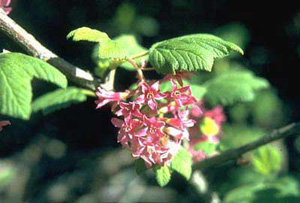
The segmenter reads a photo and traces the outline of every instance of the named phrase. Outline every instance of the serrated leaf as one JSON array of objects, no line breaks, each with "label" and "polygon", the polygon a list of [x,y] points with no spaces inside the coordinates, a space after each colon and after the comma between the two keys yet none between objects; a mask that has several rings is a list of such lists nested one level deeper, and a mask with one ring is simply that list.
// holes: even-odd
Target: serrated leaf
[{"label": "serrated leaf", "polygon": [[278,172],[280,170],[283,158],[282,155],[278,149],[270,145],[268,145],[263,147],[262,147],[257,150],[254,151],[252,159],[252,163],[255,169],[259,172],[265,175],[270,175],[270,174]]},{"label": "serrated leaf", "polygon": [[251,72],[232,72],[220,75],[204,83],[204,87],[206,87],[207,91],[205,95],[205,98],[210,104],[215,105],[219,104],[224,105],[230,105],[236,102],[245,101],[252,101],[255,96],[255,91],[261,89],[269,87],[268,81],[262,78],[254,76]]},{"label": "serrated leaf", "polygon": [[167,185],[171,178],[171,174],[169,169],[168,166],[164,165],[166,166],[156,166],[155,170],[156,176],[157,181],[160,186],[163,187]]},{"label": "serrated leaf", "polygon": [[87,27],[83,27],[72,31],[67,35],[67,39],[71,39],[70,38],[74,41],[83,41],[98,42],[102,42],[109,41],[110,39],[106,33],[93,29]]},{"label": "serrated leaf", "polygon": [[29,119],[31,112],[31,106],[32,94],[31,81],[33,78],[37,78],[43,80],[53,83],[63,88],[67,87],[67,80],[65,76],[58,70],[44,61],[23,54],[17,53],[7,53],[3,54],[0,54],[0,113],[2,114],[11,116],[17,118],[25,119]]},{"label": "serrated leaf", "polygon": [[190,179],[192,172],[192,156],[185,148],[181,147],[175,157],[172,159],[170,168],[183,176],[188,180]]},{"label": "serrated leaf", "polygon": [[209,34],[194,34],[180,37],[156,43],[150,48],[149,53],[149,60],[156,70],[158,72],[163,74],[174,73],[179,70],[190,71],[195,71],[200,70],[211,71],[213,65],[214,59],[222,58],[228,55],[231,50],[235,51],[239,53],[243,54],[243,51],[236,45]]},{"label": "serrated leaf", "polygon": [[74,87],[70,87],[65,89],[60,89],[43,95],[35,100],[32,104],[32,111],[35,112],[42,111],[44,115],[46,115],[60,109],[65,108],[73,104],[79,103],[84,101],[88,98],[87,97],[83,92],[85,90]]}]

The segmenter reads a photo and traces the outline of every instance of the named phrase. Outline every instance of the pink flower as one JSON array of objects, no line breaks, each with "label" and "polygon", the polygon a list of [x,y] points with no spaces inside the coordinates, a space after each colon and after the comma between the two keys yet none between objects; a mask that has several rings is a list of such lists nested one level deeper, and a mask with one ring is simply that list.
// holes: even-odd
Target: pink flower
[{"label": "pink flower", "polygon": [[8,8],[9,4],[10,6],[11,0],[0,0],[0,9],[3,9],[6,14],[8,15],[11,11],[12,10],[9,6]]},{"label": "pink flower", "polygon": [[172,91],[168,91],[164,93],[159,92],[159,81],[149,84],[144,81],[139,84],[138,89],[125,92],[117,92],[105,91],[100,87],[96,93],[99,99],[97,101],[97,108],[101,107],[109,102],[113,102],[118,109],[115,114],[120,117],[124,117],[121,119],[115,118],[111,119],[114,126],[120,128],[118,134],[118,142],[130,151],[133,157],[137,159],[143,159],[147,168],[156,165],[161,165],[169,164],[172,159],[177,153],[182,143],[183,139],[189,140],[189,133],[188,128],[193,127],[196,121],[189,119],[189,114],[188,105],[196,104],[196,100],[192,95],[190,87],[188,86],[177,88],[177,84],[171,78],[172,87]]},{"label": "pink flower", "polygon": [[172,80],[171,79],[172,86],[172,90],[169,94],[168,98],[172,100],[175,100],[176,104],[180,105],[178,106],[190,105],[196,103],[197,100],[196,99],[192,94],[190,86],[185,86],[178,89],[176,83]]},{"label": "pink flower", "polygon": [[165,136],[165,135],[162,131],[165,125],[165,123],[161,121],[158,121],[155,117],[149,118],[151,119],[147,118],[144,114],[143,119],[143,123],[145,127],[142,131],[141,134],[144,134],[142,135],[147,136],[147,140],[150,141],[157,141],[154,139],[160,139],[160,138]]},{"label": "pink flower", "polygon": [[97,92],[96,93],[96,94],[98,98],[99,99],[94,102],[98,105],[97,106],[96,108],[100,108],[106,104],[110,102],[118,102],[126,99],[129,94],[129,91],[123,92],[119,92],[107,91],[99,87]]},{"label": "pink flower", "polygon": [[0,121],[0,133],[2,131],[4,126],[11,125],[10,121],[6,120],[2,121]]},{"label": "pink flower", "polygon": [[138,118],[142,118],[143,114],[140,111],[140,104],[138,104],[135,102],[131,102],[127,103],[123,102],[120,102],[119,107],[120,105],[120,110],[118,110],[115,114],[118,116],[124,116],[125,120],[129,120],[133,118],[131,117],[134,116]]},{"label": "pink flower", "polygon": [[139,85],[141,86],[141,90],[143,94],[138,97],[136,101],[137,103],[142,104],[147,103],[149,107],[153,110],[157,108],[157,104],[156,100],[160,100],[164,98],[165,96],[165,95],[159,92],[159,81],[156,82],[151,85],[151,86],[146,83],[147,82],[143,82]]},{"label": "pink flower", "polygon": [[192,105],[191,116],[195,118],[200,118],[202,116],[203,112],[201,108],[199,107],[203,104],[199,103],[201,104],[196,104]]},{"label": "pink flower", "polygon": [[145,161],[146,165],[148,168],[152,166],[153,164],[162,165],[168,160],[168,148],[165,148],[153,145],[154,144],[149,144],[142,147],[134,153],[131,155],[135,158],[141,158]]},{"label": "pink flower", "polygon": [[114,126],[120,128],[118,135],[118,142],[120,142],[123,146],[128,147],[128,143],[132,138],[137,136],[138,137],[143,136],[138,132],[137,132],[141,127],[142,126],[142,122],[138,120],[134,119],[132,119],[127,122],[121,120],[116,118],[112,118],[111,122],[112,122]]},{"label": "pink flower", "polygon": [[184,140],[189,140],[189,133],[187,129],[180,129],[168,126],[170,127],[164,127],[164,132],[173,137],[175,142],[180,143],[181,143],[181,140],[186,139]]}]

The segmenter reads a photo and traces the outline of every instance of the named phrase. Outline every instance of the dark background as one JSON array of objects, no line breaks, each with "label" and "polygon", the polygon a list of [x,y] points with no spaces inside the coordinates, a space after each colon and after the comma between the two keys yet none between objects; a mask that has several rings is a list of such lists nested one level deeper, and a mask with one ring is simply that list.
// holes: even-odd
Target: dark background
[{"label": "dark background", "polygon": [[[242,24],[249,30],[249,44],[245,49],[244,62],[247,66],[259,75],[268,79],[278,92],[279,97],[283,100],[285,107],[289,112],[287,122],[299,121],[300,113],[299,103],[300,99],[298,90],[299,85],[300,47],[300,8],[295,1],[247,1],[213,0],[207,1],[193,0],[189,1],[181,0],[168,1],[154,0],[143,1],[79,0],[12,0],[13,12],[9,15],[24,28],[36,37],[40,42],[66,60],[85,69],[92,71],[94,66],[90,56],[92,51],[90,44],[82,43],[76,43],[66,40],[66,36],[70,31],[79,27],[86,26],[107,32],[112,37],[125,33],[132,33],[136,35],[145,47],[150,47],[154,42],[191,33],[213,33],[216,28],[234,22]],[[39,164],[31,160],[32,164],[29,168],[36,173],[36,177],[29,178],[30,187],[24,190],[25,199],[38,202],[45,199],[45,195],[51,185],[69,180],[66,174],[69,173],[80,177],[78,181],[87,182],[93,177],[86,177],[78,171],[87,169],[96,170],[94,159],[99,156],[99,149],[109,150],[120,147],[116,142],[116,131],[110,123],[111,114],[108,107],[100,111],[95,110],[94,100],[90,99],[89,101],[55,113],[46,117],[34,115],[30,121],[22,121],[11,119],[15,131],[2,132],[0,140],[1,144],[0,155],[5,159],[10,157],[15,160],[24,160],[24,151],[33,145],[43,148],[53,141],[57,142],[54,146],[62,146],[59,150],[63,150],[64,156],[53,160],[43,151],[38,159]],[[151,19],[151,29],[147,31],[147,27],[133,25],[121,26],[117,24],[124,14],[119,14],[121,18],[116,17],[120,6],[126,2],[135,8],[135,19],[145,18]],[[18,46],[5,36],[0,35],[0,42],[1,48],[22,52]],[[45,88],[50,90],[55,87],[45,85],[39,86],[37,81],[34,87],[35,96],[44,93]],[[83,188],[79,187],[72,193],[75,198],[87,192],[92,186],[85,187],[83,183]],[[291,170],[300,170],[296,164],[291,166]],[[183,190],[182,186],[173,185],[179,191]],[[120,72],[119,77],[124,73]],[[90,174],[98,173],[94,171]]]}]

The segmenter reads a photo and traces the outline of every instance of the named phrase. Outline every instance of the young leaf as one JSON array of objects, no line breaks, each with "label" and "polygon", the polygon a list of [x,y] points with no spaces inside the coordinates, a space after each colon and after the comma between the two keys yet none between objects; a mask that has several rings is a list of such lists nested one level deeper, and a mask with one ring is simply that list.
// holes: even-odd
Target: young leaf
[{"label": "young leaf", "polygon": [[67,35],[67,39],[71,39],[70,38],[74,41],[83,41],[98,42],[102,42],[109,41],[110,39],[106,33],[93,29],[87,27],[83,27],[72,31]]},{"label": "young leaf", "polygon": [[243,54],[243,51],[236,45],[230,42],[225,41],[220,38],[209,34],[194,34],[180,37],[156,43],[150,48],[149,53],[149,59],[152,65],[153,65],[157,72],[164,74],[173,73],[177,70],[194,71],[200,70],[211,71],[213,65],[214,59],[222,58],[228,55],[231,50],[238,52]]},{"label": "young leaf", "polygon": [[46,115],[62,108],[65,108],[73,104],[79,103],[84,101],[88,98],[87,97],[83,92],[85,90],[74,87],[70,87],[65,89],[60,89],[46,94],[36,99],[32,104],[32,111],[35,112],[42,110],[43,114]]},{"label": "young leaf", "polygon": [[50,82],[51,82],[63,88],[67,87],[67,80],[65,76],[58,70],[44,61],[23,54],[17,53],[7,53],[5,54],[0,54],[0,113],[6,115],[18,118],[25,119],[29,119],[31,112],[31,104],[32,96],[31,79],[36,78]]},{"label": "young leaf", "polygon": [[[94,54],[94,58],[96,61],[99,67],[105,69],[109,67],[115,67],[120,66],[128,70],[135,70],[135,68],[128,62],[126,62],[126,59],[134,55],[144,53],[147,51],[145,48],[138,44],[138,43],[135,37],[131,35],[122,35],[120,36],[115,38],[111,41],[109,41],[105,43],[99,44],[95,47]],[[138,59],[135,61],[139,64],[141,63],[141,59],[147,59],[147,55],[143,57]]]},{"label": "young leaf", "polygon": [[[123,47],[126,52],[127,57],[129,57],[138,54],[144,53],[148,50],[147,49],[141,46],[133,35],[122,35],[113,39],[121,46],[122,47]],[[124,62],[126,63],[122,63],[120,66],[128,70],[135,70],[135,68],[128,62]],[[141,62],[141,59],[148,60],[148,55],[135,60],[140,66]]]},{"label": "young leaf", "polygon": [[183,176],[184,176],[188,181],[191,176],[192,170],[192,156],[185,148],[181,147],[177,154],[173,159],[171,163],[171,164],[170,168],[175,171],[182,175]]},{"label": "young leaf", "polygon": [[156,176],[157,181],[160,186],[163,187],[167,185],[171,178],[171,174],[169,169],[168,166],[164,165],[166,166],[158,166],[155,168]]},{"label": "young leaf", "polygon": [[115,68],[126,61],[127,56],[126,52],[126,48],[121,46],[120,44],[115,41],[111,40],[112,41],[107,41],[100,44],[97,44],[94,50],[93,57],[96,61],[97,62],[99,67],[103,69],[109,68]]},{"label": "young leaf", "polygon": [[251,72],[233,72],[231,73],[223,74],[216,77],[208,81],[203,86],[206,87],[207,91],[205,95],[205,98],[210,104],[215,105],[219,104],[224,105],[230,105],[236,102],[243,101],[252,101],[255,96],[255,91],[261,89],[266,88],[270,85],[265,79],[258,77],[254,76]]},{"label": "young leaf", "polygon": [[270,175],[270,174],[278,172],[280,170],[283,158],[282,155],[279,150],[274,147],[270,145],[269,145],[262,147],[257,150],[254,151],[252,159],[252,163],[255,169],[259,172],[265,175]]}]

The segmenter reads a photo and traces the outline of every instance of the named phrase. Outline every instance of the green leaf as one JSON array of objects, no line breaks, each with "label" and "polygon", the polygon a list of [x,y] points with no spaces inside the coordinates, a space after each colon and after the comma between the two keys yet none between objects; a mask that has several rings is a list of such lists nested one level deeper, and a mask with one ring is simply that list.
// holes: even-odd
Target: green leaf
[{"label": "green leaf", "polygon": [[256,98],[251,105],[250,108],[252,112],[253,119],[256,125],[264,126],[265,127],[270,129],[275,128],[281,125],[282,125],[282,121],[285,119],[284,110],[283,104],[279,98],[276,92],[269,89],[267,90],[258,92]]},{"label": "green leaf", "polygon": [[215,36],[208,34],[194,34],[163,41],[155,44],[150,48],[149,53],[149,59],[152,65],[153,65],[157,72],[164,74],[173,73],[178,70],[192,71],[203,70],[207,71],[211,71],[213,65],[214,59],[222,58],[228,55],[231,50],[238,52],[243,54],[243,51],[236,45],[230,42],[225,41]]},{"label": "green leaf", "polygon": [[300,201],[300,190],[299,185],[296,180],[291,177],[282,177],[284,178],[279,178],[275,180],[260,182],[254,183],[256,184],[251,184],[240,186],[226,194],[224,201],[226,203],[241,203],[239,202],[248,203],[258,203],[256,202],[269,203],[298,202]]},{"label": "green leaf", "polygon": [[53,83],[63,88],[67,87],[67,80],[65,76],[58,70],[44,61],[23,54],[17,53],[7,53],[5,54],[0,54],[0,113],[6,115],[18,118],[25,119],[29,119],[31,112],[32,89],[31,84],[31,79],[36,78],[43,80]]},{"label": "green leaf", "polygon": [[46,94],[36,99],[32,104],[32,108],[33,112],[37,112],[41,110],[42,110],[43,114],[46,115],[62,108],[65,108],[73,104],[79,103],[84,101],[88,98],[87,97],[84,93],[85,90],[74,87],[70,87],[65,89],[60,89]]},{"label": "green leaf", "polygon": [[126,61],[127,57],[126,50],[126,48],[122,47],[120,44],[115,41],[111,40],[112,41],[107,41],[100,44],[97,44],[94,50],[93,57],[101,69],[114,68],[115,68]]},{"label": "green leaf", "polygon": [[201,150],[206,154],[209,155],[216,151],[217,145],[213,143],[205,142],[201,142],[197,144],[194,147],[194,148],[196,151]]},{"label": "green leaf", "polygon": [[87,27],[83,27],[72,31],[67,35],[67,39],[71,39],[70,38],[74,41],[83,41],[98,42],[102,42],[109,41],[110,39],[106,33],[93,29]]},{"label": "green leaf", "polygon": [[181,147],[176,156],[172,159],[170,168],[175,171],[182,175],[183,176],[188,180],[190,179],[192,172],[192,156],[185,148]]},{"label": "green leaf", "polygon": [[[132,35],[121,35],[121,36],[114,38],[114,41],[118,43],[123,48],[125,52],[127,57],[129,57],[138,54],[144,53],[148,50],[147,49],[141,46],[138,42],[136,38]],[[129,70],[135,70],[135,68],[129,62],[125,62],[120,65],[121,67],[126,69]],[[141,63],[141,59],[148,60],[148,55],[144,56],[135,60],[140,66]]]},{"label": "green leaf", "polygon": [[[128,70],[135,70],[135,69],[129,62],[125,61],[130,57],[137,54],[145,53],[147,51],[143,46],[139,45],[135,37],[131,35],[119,35],[121,36],[115,38],[111,41],[108,41],[104,43],[98,44],[95,48],[93,56],[97,63],[100,68],[105,69],[109,67],[114,68],[118,66],[120,66]],[[141,59],[143,59],[147,60],[149,56],[145,56],[135,60],[138,64],[141,64]]]},{"label": "green leaf", "polygon": [[269,87],[268,81],[262,78],[254,76],[251,72],[231,72],[226,74],[222,74],[204,83],[204,87],[206,87],[207,91],[205,95],[205,98],[210,104],[215,105],[219,104],[224,105],[230,105],[237,102],[244,101],[252,101],[255,97],[255,91],[261,89]]},{"label": "green leaf", "polygon": [[169,169],[168,166],[164,165],[166,166],[156,166],[155,170],[156,174],[156,178],[158,183],[161,187],[163,187],[167,185],[171,178],[171,174]]},{"label": "green leaf", "polygon": [[207,89],[201,85],[197,84],[190,84],[191,89],[192,91],[192,95],[198,99],[202,99],[206,93],[207,91]]},{"label": "green leaf", "polygon": [[252,159],[252,163],[255,169],[259,172],[265,175],[270,175],[270,174],[279,172],[283,159],[281,152],[276,148],[270,145],[269,145],[262,147],[257,150],[254,151]]}]

